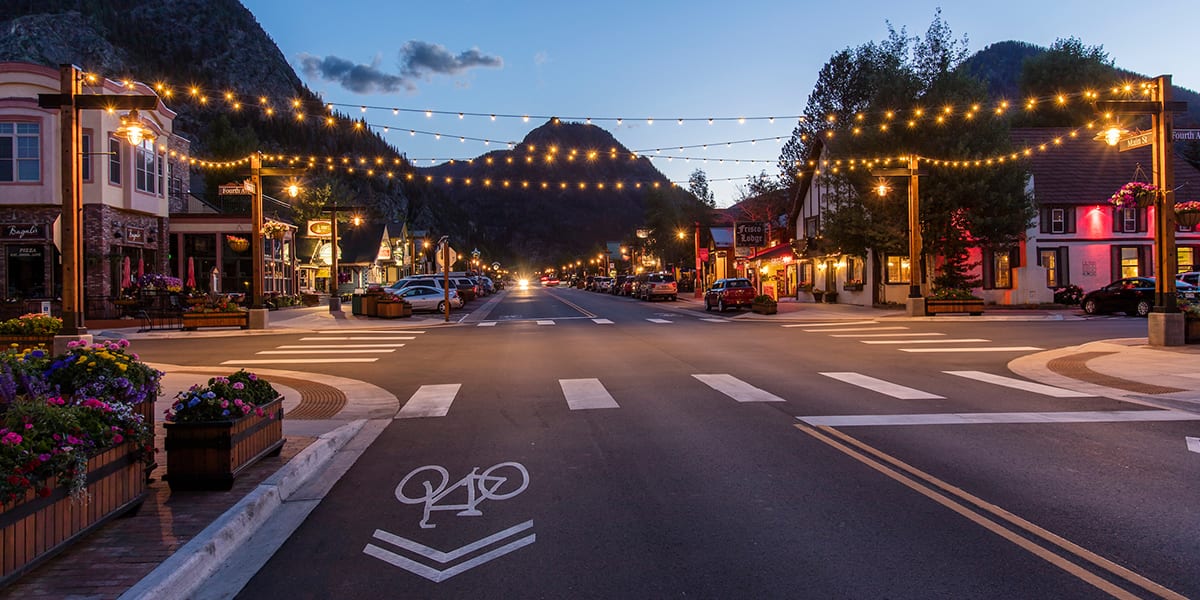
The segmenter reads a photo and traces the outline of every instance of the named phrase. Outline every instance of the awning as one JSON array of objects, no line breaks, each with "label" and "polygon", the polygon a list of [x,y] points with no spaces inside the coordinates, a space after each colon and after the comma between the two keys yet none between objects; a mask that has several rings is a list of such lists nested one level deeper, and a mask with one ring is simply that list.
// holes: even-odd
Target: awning
[{"label": "awning", "polygon": [[711,227],[710,232],[712,237],[714,249],[732,249],[734,242],[734,232],[732,227]]},{"label": "awning", "polygon": [[771,248],[763,250],[756,254],[750,256],[748,260],[764,260],[769,261],[774,260],[789,261],[797,258],[790,244],[780,244]]}]

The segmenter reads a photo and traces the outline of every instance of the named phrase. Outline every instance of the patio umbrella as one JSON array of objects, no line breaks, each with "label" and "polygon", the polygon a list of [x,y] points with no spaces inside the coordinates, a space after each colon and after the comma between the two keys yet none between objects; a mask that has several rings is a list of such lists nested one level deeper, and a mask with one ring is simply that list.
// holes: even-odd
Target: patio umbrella
[{"label": "patio umbrella", "polygon": [[187,267],[187,277],[185,285],[190,288],[196,287],[194,261],[193,257],[189,257]]},{"label": "patio umbrella", "polygon": [[143,258],[139,257],[137,269],[137,273],[139,282],[143,279],[144,275],[144,262]]},{"label": "patio umbrella", "polygon": [[130,272],[130,260],[128,256],[123,257],[122,270],[122,281],[121,285],[122,289],[131,287]]}]

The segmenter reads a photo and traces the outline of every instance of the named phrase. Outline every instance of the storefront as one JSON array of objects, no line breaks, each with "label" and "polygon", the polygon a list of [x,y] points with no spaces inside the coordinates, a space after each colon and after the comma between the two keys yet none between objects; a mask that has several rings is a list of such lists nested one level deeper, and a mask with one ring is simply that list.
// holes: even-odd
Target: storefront
[{"label": "storefront", "polygon": [[0,223],[0,242],[3,246],[3,272],[5,299],[14,300],[57,297],[62,292],[57,282],[61,281],[61,268],[57,250],[49,238],[50,223]]}]

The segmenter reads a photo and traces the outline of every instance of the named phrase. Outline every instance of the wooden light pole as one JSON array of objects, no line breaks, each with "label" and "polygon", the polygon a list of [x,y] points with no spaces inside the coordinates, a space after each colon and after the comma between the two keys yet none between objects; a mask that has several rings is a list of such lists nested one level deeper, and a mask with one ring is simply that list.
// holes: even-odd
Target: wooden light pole
[{"label": "wooden light pole", "polygon": [[919,175],[926,175],[918,170],[919,156],[909,155],[907,168],[880,169],[872,170],[871,175],[879,177],[907,177],[909,181],[907,197],[908,207],[910,286],[907,304],[907,316],[925,316],[925,303],[921,287],[921,260],[922,240],[919,217]]},{"label": "wooden light pole", "polygon": [[264,329],[267,324],[267,312],[264,308],[264,291],[265,285],[264,250],[262,228],[264,223],[263,206],[262,177],[269,176],[298,177],[305,173],[305,169],[262,167],[262,152],[256,152],[250,156],[251,170],[251,179],[253,197],[251,211],[251,248],[252,258],[251,311],[250,329]]}]

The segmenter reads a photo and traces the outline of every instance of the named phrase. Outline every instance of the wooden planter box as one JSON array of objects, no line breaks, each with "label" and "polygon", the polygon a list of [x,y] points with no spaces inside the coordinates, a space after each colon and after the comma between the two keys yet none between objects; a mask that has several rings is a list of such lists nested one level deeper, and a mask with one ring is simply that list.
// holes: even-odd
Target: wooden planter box
[{"label": "wooden planter box", "polygon": [[53,347],[54,335],[26,335],[0,334],[0,350],[6,349],[15,344],[19,347],[24,348],[28,347],[31,348],[41,346],[47,348]]},{"label": "wooden planter box", "polygon": [[374,317],[379,315],[378,314],[377,308],[379,297],[374,295],[363,295],[360,300],[361,304],[361,311],[364,316]]},{"label": "wooden planter box", "polygon": [[381,318],[391,318],[412,317],[412,309],[411,304],[400,302],[378,302],[376,306],[377,316]]},{"label": "wooden planter box", "polygon": [[172,490],[227,490],[231,488],[235,478],[245,469],[268,455],[276,455],[281,451],[284,441],[282,434],[283,407],[281,397],[261,407],[265,413],[262,417],[251,414],[237,420],[200,423],[164,423],[166,434],[164,445],[167,456],[167,472],[165,477]]},{"label": "wooden planter box", "polygon": [[183,330],[195,330],[199,327],[239,327],[243,329],[248,329],[249,325],[248,321],[249,313],[245,312],[225,313],[213,313],[183,312],[182,317]]},{"label": "wooden planter box", "polygon": [[758,302],[752,304],[752,312],[765,315],[776,314],[778,305],[775,303],[756,303]]},{"label": "wooden planter box", "polygon": [[25,498],[14,503],[0,505],[0,588],[8,584],[112,518],[136,510],[146,498],[147,490],[143,464],[133,443],[125,443],[95,456],[88,460],[87,491],[90,499],[85,503],[72,500],[67,487],[50,482],[51,495],[43,498],[30,491]]},{"label": "wooden planter box", "polygon": [[1192,344],[1200,344],[1200,319],[1185,319],[1184,325],[1185,331],[1185,343]]},{"label": "wooden planter box", "polygon": [[973,316],[977,316],[982,314],[984,310],[984,301],[980,299],[972,300],[926,299],[926,315],[934,315],[946,313],[968,313]]}]

